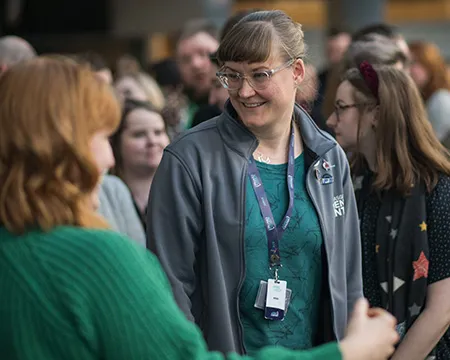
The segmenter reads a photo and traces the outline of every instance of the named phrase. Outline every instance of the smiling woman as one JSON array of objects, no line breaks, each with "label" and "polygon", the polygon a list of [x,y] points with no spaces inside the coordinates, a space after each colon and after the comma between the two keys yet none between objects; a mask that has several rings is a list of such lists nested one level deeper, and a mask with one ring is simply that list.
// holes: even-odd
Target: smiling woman
[{"label": "smiling woman", "polygon": [[[281,11],[261,11],[248,14],[227,32],[216,54],[220,68],[217,76],[229,95],[223,114],[202,124],[187,132],[167,147],[153,182],[149,201],[148,224],[148,241],[152,250],[158,255],[170,279],[178,304],[188,317],[200,324],[211,349],[226,353],[232,351],[251,354],[270,343],[294,349],[308,349],[315,343],[343,337],[349,314],[355,302],[362,294],[359,233],[356,207],[346,157],[334,140],[319,130],[307,113],[295,104],[296,90],[303,80],[305,47],[301,26]],[[276,308],[266,307],[265,294],[274,280],[282,283],[282,299]],[[338,198],[338,212],[333,207]]]},{"label": "smiling woman", "polygon": [[117,130],[113,135],[111,139],[111,143],[116,161],[116,165],[112,172],[116,175],[120,177],[129,188],[133,197],[135,207],[140,217],[145,229],[145,215],[148,197],[154,174],[160,163],[164,149],[169,143],[169,138],[166,131],[166,125],[163,118],[150,103],[136,100],[127,99],[125,102],[121,122]]}]

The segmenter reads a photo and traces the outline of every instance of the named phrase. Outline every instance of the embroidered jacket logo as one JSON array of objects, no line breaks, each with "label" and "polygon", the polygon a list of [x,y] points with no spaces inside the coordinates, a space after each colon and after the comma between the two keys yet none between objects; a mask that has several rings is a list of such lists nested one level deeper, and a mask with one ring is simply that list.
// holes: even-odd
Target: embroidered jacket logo
[{"label": "embroidered jacket logo", "polygon": [[345,215],[345,206],[343,193],[334,197],[333,201],[333,205],[335,217],[339,217]]}]

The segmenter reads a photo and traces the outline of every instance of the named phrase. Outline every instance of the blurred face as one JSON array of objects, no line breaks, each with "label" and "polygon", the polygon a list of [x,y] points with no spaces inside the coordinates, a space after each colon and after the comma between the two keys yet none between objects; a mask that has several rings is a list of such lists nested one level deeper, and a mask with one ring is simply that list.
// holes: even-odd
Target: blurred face
[{"label": "blurred face", "polygon": [[113,80],[112,74],[110,69],[105,68],[105,69],[100,70],[95,73],[98,78],[104,82],[109,85],[111,85]]},{"label": "blurred face", "polygon": [[426,86],[430,79],[430,75],[424,66],[420,63],[412,56],[412,62],[410,66],[410,74],[412,78],[418,87],[420,89],[421,89],[425,86]]},{"label": "blurred face", "polygon": [[327,125],[334,131],[337,141],[345,151],[353,151],[357,150],[358,140],[358,123],[360,128],[359,138],[359,142],[363,147],[365,143],[371,142],[375,133],[372,128],[375,124],[375,120],[373,111],[363,111],[365,105],[356,103],[353,96],[354,90],[353,86],[348,81],[344,81],[339,85],[337,92],[335,104],[335,112],[331,115],[327,121]]},{"label": "blurred face", "polygon": [[210,78],[211,84],[211,89],[209,95],[209,104],[217,106],[223,112],[225,103],[229,97],[228,92],[222,85],[218,79],[216,75],[218,68],[216,65],[213,65],[211,74]]},{"label": "blurred face", "polygon": [[125,127],[121,136],[121,141],[120,145],[123,167],[133,171],[148,172],[153,172],[158,167],[162,157],[164,148],[169,144],[169,139],[165,129],[165,125],[163,119],[159,114],[141,108],[131,111],[127,117]]},{"label": "blurred face", "polygon": [[[95,133],[91,139],[90,145],[92,154],[96,163],[98,170],[101,175],[105,174],[109,169],[113,167],[115,163],[112,149],[111,148],[109,140],[110,133],[105,131],[100,131]],[[99,205],[98,192],[98,186],[93,192],[91,197],[93,204],[94,208],[97,209]]]},{"label": "blurred face", "polygon": [[344,33],[332,37],[328,39],[326,49],[328,59],[331,64],[337,64],[343,57],[351,41],[351,35]]},{"label": "blurred face", "polygon": [[[226,62],[220,71],[229,79],[233,89],[229,89],[229,96],[232,104],[245,126],[252,130],[260,131],[266,128],[270,128],[279,123],[280,119],[284,119],[292,115],[293,105],[295,101],[296,87],[303,80],[304,74],[304,63],[300,60],[286,62],[281,56],[272,56],[266,62],[258,63]],[[268,76],[273,69],[273,74]]]},{"label": "blurred face", "polygon": [[118,80],[115,84],[115,89],[118,95],[121,102],[126,98],[142,101],[147,101],[148,99],[146,94],[137,81],[133,78],[129,76],[125,76]]},{"label": "blurred face", "polygon": [[193,36],[183,40],[178,44],[177,51],[177,60],[182,80],[185,86],[193,90],[199,95],[207,95],[211,86],[210,78],[211,70],[213,66],[209,58],[210,54],[216,51],[219,45],[218,41],[208,34],[204,32],[200,32]]}]

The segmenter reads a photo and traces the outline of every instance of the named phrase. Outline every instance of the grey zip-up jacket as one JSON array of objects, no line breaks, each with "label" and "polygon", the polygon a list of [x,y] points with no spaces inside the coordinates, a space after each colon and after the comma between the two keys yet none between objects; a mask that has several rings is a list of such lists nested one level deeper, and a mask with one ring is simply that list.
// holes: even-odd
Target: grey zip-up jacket
[{"label": "grey zip-up jacket", "polygon": [[[158,257],[171,283],[176,301],[186,316],[200,326],[210,349],[226,353],[230,352],[245,353],[239,307],[239,295],[245,276],[244,232],[245,216],[245,201],[248,160],[256,148],[258,143],[254,135],[239,121],[231,104],[227,101],[226,112],[186,132],[167,147],[152,184],[149,200],[148,215],[148,241],[150,248]],[[362,287],[361,252],[357,211],[348,163],[343,151],[330,136],[320,130],[306,113],[296,105],[295,115],[304,144],[306,173],[306,187],[318,214],[324,240],[323,252],[322,311],[316,344],[343,338],[350,313],[356,300],[363,296]],[[330,163],[331,169],[326,171],[323,166],[323,159]],[[326,184],[322,184],[322,176],[333,178]]]}]

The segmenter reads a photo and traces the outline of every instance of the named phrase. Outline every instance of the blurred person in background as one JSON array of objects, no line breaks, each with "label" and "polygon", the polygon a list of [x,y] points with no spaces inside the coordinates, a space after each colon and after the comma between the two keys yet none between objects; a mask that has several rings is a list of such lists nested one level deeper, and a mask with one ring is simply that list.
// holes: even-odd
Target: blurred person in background
[{"label": "blurred person in background", "polygon": [[181,120],[185,113],[187,106],[188,100],[183,91],[183,86],[179,69],[175,59],[169,58],[150,65],[150,73],[152,74],[162,90],[166,100],[165,105],[161,112],[167,124],[167,131],[170,139],[174,139],[183,129],[181,127]]},{"label": "blurred person in background", "polygon": [[[173,360],[189,359],[204,360],[242,359],[236,354],[209,353],[198,327],[187,320],[176,305],[167,280],[155,256],[126,238],[108,229],[108,225],[95,213],[94,206],[99,176],[114,163],[107,135],[119,124],[120,108],[110,88],[99,80],[89,69],[83,68],[71,61],[39,58],[9,69],[0,79],[0,221],[0,350],[3,360],[23,359],[44,360],[127,360],[150,359]],[[369,310],[367,301],[361,299],[356,305],[345,339],[307,351],[292,351],[277,347],[267,348],[257,353],[257,359],[340,360],[386,360],[399,337],[395,334],[393,317],[379,309]]]},{"label": "blurred person in background", "polygon": [[[188,131],[167,147],[160,165],[154,177],[149,199],[147,236],[150,248],[159,257],[171,283],[178,304],[189,319],[199,324],[211,350],[254,354],[265,345],[277,345],[295,349],[307,349],[317,344],[342,338],[354,303],[362,295],[361,260],[357,213],[347,160],[344,153],[329,136],[320,131],[303,109],[295,103],[296,89],[303,82],[305,45],[302,27],[281,11],[262,11],[249,14],[232,27],[221,43],[216,56],[222,69],[216,74],[230,97],[222,114]],[[279,311],[266,315],[264,284],[277,280],[278,268],[280,277],[292,292],[285,319]],[[263,300],[257,300],[258,290]],[[286,309],[282,300],[283,314]]]},{"label": "blurred person in background", "polygon": [[5,36],[0,38],[0,75],[10,67],[22,61],[25,61],[36,57],[36,52],[34,48],[25,40],[19,37],[15,36]]},{"label": "blurred person in background", "polygon": [[397,330],[401,338],[401,342],[391,360],[450,359],[450,301],[450,269],[448,262],[450,255],[450,167],[449,154],[436,137],[429,121],[418,90],[409,75],[393,66],[373,67],[365,61],[358,69],[351,69],[344,76],[336,95],[335,112],[328,120],[328,125],[334,129],[337,141],[346,150],[352,153],[351,166],[358,206],[363,256],[363,277],[364,293],[372,306],[385,308],[395,316],[398,322]]},{"label": "blurred person in background", "polygon": [[115,166],[112,172],[123,180],[131,192],[134,204],[135,210],[141,220],[142,225],[145,230],[145,218],[149,193],[155,173],[160,163],[164,149],[170,142],[166,129],[166,125],[164,120],[160,113],[148,102],[144,102],[130,99],[126,99],[123,108],[120,125],[110,139],[115,159]]},{"label": "blurred person in background", "polygon": [[[183,90],[187,97],[188,103],[181,121],[180,128],[184,130],[192,127],[194,123],[194,118],[198,111],[204,112],[205,111],[212,117],[220,114],[220,110],[214,106],[210,106],[208,102],[211,85],[210,77],[213,67],[209,56],[217,50],[219,43],[217,39],[217,29],[213,24],[206,20],[192,20],[185,24],[180,33],[176,46],[175,54],[181,77],[183,84]],[[195,121],[197,124],[203,121],[205,117],[201,116]]]},{"label": "blurred person in background", "polygon": [[450,147],[450,77],[448,73],[445,61],[439,49],[435,44],[424,42],[412,42],[410,48],[412,57],[411,76],[419,88],[426,106],[429,120],[439,140],[444,143],[448,147]]},{"label": "blurred person in background", "polygon": [[384,65],[393,66],[406,71],[409,65],[409,59],[398,45],[396,41],[383,35],[375,33],[369,33],[360,36],[352,42],[340,63],[334,67],[330,74],[323,104],[322,113],[328,118],[334,111],[335,99],[337,90],[343,76],[347,70],[360,65],[364,60],[374,65]]},{"label": "blurred person in background", "polygon": [[404,68],[407,71],[409,71],[410,59],[410,52],[409,47],[404,37],[395,26],[383,23],[375,23],[362,28],[356,32],[352,36],[352,41],[364,41],[367,35],[371,35],[373,34],[383,36],[388,38],[395,42],[398,47],[403,53],[406,60]]},{"label": "blurred person in background", "polygon": [[322,115],[322,109],[327,87],[327,85],[333,70],[337,65],[346,51],[351,41],[351,34],[345,27],[332,27],[327,31],[326,48],[325,47],[326,66],[318,75],[318,90],[312,111],[315,115],[315,121],[320,124],[324,124],[327,118]]},{"label": "blurred person in background", "polygon": [[81,64],[86,64],[95,72],[97,76],[107,84],[112,86],[113,81],[113,77],[112,72],[105,60],[101,55],[97,53],[92,51],[81,53],[75,55],[74,59]]},{"label": "blurred person in background", "polygon": [[[214,52],[210,54],[211,66],[210,79],[211,85],[208,101],[210,107],[204,107],[197,112],[194,117],[192,126],[195,126],[203,122],[212,118],[217,115],[217,108],[223,113],[225,104],[229,97],[228,92],[221,84],[216,75],[216,74],[220,67],[218,61],[216,52]],[[228,19],[224,25],[219,37],[220,43],[226,35],[232,28],[236,24],[247,15],[258,10],[251,9],[239,11]]]},{"label": "blurred person in background", "polygon": [[[140,244],[146,247],[146,241],[144,228],[140,219],[139,215],[136,211],[132,196],[128,188],[121,179],[113,175],[106,173],[112,169],[108,168],[101,176],[98,194],[99,201],[97,210],[108,222],[114,230],[126,235]],[[78,54],[73,57],[79,64],[87,66],[91,69],[100,80],[109,85],[112,85],[112,74],[101,55],[94,52],[89,52]],[[109,149],[99,148],[96,151],[96,156],[108,156]],[[113,162],[110,167],[113,167]]]},{"label": "blurred person in background", "polygon": [[130,55],[125,55],[117,60],[117,74],[114,86],[122,103],[126,99],[131,99],[150,102],[157,111],[161,111],[165,106],[165,98],[163,92],[154,78],[142,71],[141,67],[137,59]]},{"label": "blurred person in background", "polygon": [[303,107],[321,130],[327,130],[323,117],[319,112],[319,108],[315,104],[315,100],[317,99],[319,87],[319,80],[316,67],[310,63],[306,63],[305,66],[305,77],[303,81],[297,90],[296,99],[297,104]]}]

